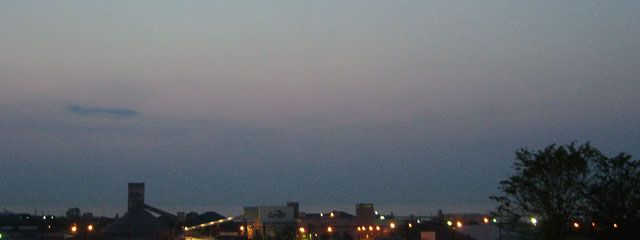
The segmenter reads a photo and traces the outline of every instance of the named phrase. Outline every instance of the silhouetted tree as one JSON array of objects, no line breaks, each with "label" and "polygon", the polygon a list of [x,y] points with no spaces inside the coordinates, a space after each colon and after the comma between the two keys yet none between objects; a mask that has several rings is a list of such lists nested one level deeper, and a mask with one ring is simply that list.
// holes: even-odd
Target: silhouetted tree
[{"label": "silhouetted tree", "polygon": [[[504,217],[503,226],[512,231],[537,239],[567,239],[573,232],[570,226],[571,221],[582,217],[582,207],[584,203],[584,192],[588,176],[588,162],[600,159],[602,156],[599,151],[587,144],[577,147],[573,143],[563,146],[549,145],[544,150],[532,152],[524,148],[516,152],[516,160],[514,167],[516,173],[500,183],[500,189],[504,195],[489,197],[499,203],[497,214]],[[537,219],[537,226],[533,226],[529,219],[533,217]]]},{"label": "silhouetted tree", "polygon": [[[516,152],[515,174],[499,184],[503,195],[490,197],[500,204],[495,214],[502,216],[504,226],[514,232],[536,239],[564,239],[582,234],[584,238],[615,239],[633,239],[640,235],[640,161],[631,159],[630,155],[622,153],[612,158],[607,157],[588,144],[577,147],[574,143],[564,146],[551,145],[540,151],[532,152],[524,148]],[[585,225],[579,229],[572,229],[571,221],[593,222]],[[529,221],[530,217],[535,217],[538,223],[536,227]]]},{"label": "silhouetted tree", "polygon": [[[597,226],[596,236],[602,239],[629,239],[640,236],[640,161],[636,160],[631,160],[631,156],[622,153],[613,158],[601,158],[594,162],[592,177],[585,195],[588,215]],[[614,222],[618,227],[614,228]]]}]

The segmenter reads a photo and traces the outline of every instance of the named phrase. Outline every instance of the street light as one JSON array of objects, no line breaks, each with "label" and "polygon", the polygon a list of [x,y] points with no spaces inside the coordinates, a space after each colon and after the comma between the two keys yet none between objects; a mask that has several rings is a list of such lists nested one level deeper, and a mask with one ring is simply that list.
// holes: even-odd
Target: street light
[{"label": "street light", "polygon": [[580,227],[578,222],[574,222],[573,225],[575,229],[576,227],[576,229]]},{"label": "street light", "polygon": [[453,223],[450,219],[449,221],[448,219],[447,224],[449,226],[450,234],[450,239],[454,240],[453,239],[453,226],[452,228]]},{"label": "street light", "polygon": [[538,221],[537,220],[535,217],[531,217],[530,220],[533,225],[536,226]]},{"label": "street light", "polygon": [[501,225],[502,227],[502,221],[498,221],[498,220],[495,216],[494,218],[493,216],[492,221],[495,225],[497,222],[498,226],[499,240],[502,240],[502,230]]},{"label": "street light", "polygon": [[301,233],[305,233],[305,228],[304,227],[300,227],[299,230]]},{"label": "street light", "polygon": [[456,224],[457,227],[460,228],[462,227],[462,222],[461,221],[457,221]]},{"label": "street light", "polygon": [[396,227],[395,223],[391,222],[393,223],[390,223],[390,228],[393,229]]},{"label": "street light", "polygon": [[87,226],[87,230],[89,231],[93,231],[93,224],[92,226],[91,224]]}]

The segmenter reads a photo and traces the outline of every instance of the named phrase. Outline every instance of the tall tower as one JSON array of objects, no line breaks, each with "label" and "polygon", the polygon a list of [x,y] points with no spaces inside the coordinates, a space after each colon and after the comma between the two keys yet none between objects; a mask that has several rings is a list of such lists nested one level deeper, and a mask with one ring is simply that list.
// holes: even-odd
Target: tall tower
[{"label": "tall tower", "polygon": [[130,211],[134,208],[144,206],[144,198],[145,188],[144,183],[129,183],[128,186],[128,211]]}]

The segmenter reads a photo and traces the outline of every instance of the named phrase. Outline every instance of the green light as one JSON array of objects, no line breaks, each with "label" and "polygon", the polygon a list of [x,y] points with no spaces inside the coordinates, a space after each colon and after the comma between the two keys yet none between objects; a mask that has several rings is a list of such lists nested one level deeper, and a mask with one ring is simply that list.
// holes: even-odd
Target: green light
[{"label": "green light", "polygon": [[452,221],[448,220],[450,221],[447,221],[447,225],[450,226],[452,226],[453,222],[452,224]]},{"label": "green light", "polygon": [[498,221],[496,220],[498,219],[494,218],[491,220],[495,223]]}]

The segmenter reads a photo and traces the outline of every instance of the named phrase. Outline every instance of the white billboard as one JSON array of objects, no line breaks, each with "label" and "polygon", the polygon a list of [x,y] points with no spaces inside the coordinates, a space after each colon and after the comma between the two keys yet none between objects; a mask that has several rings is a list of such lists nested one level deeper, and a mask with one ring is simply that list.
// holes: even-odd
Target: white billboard
[{"label": "white billboard", "polygon": [[289,206],[259,206],[259,213],[260,221],[266,223],[283,223],[294,222],[294,208]]}]

